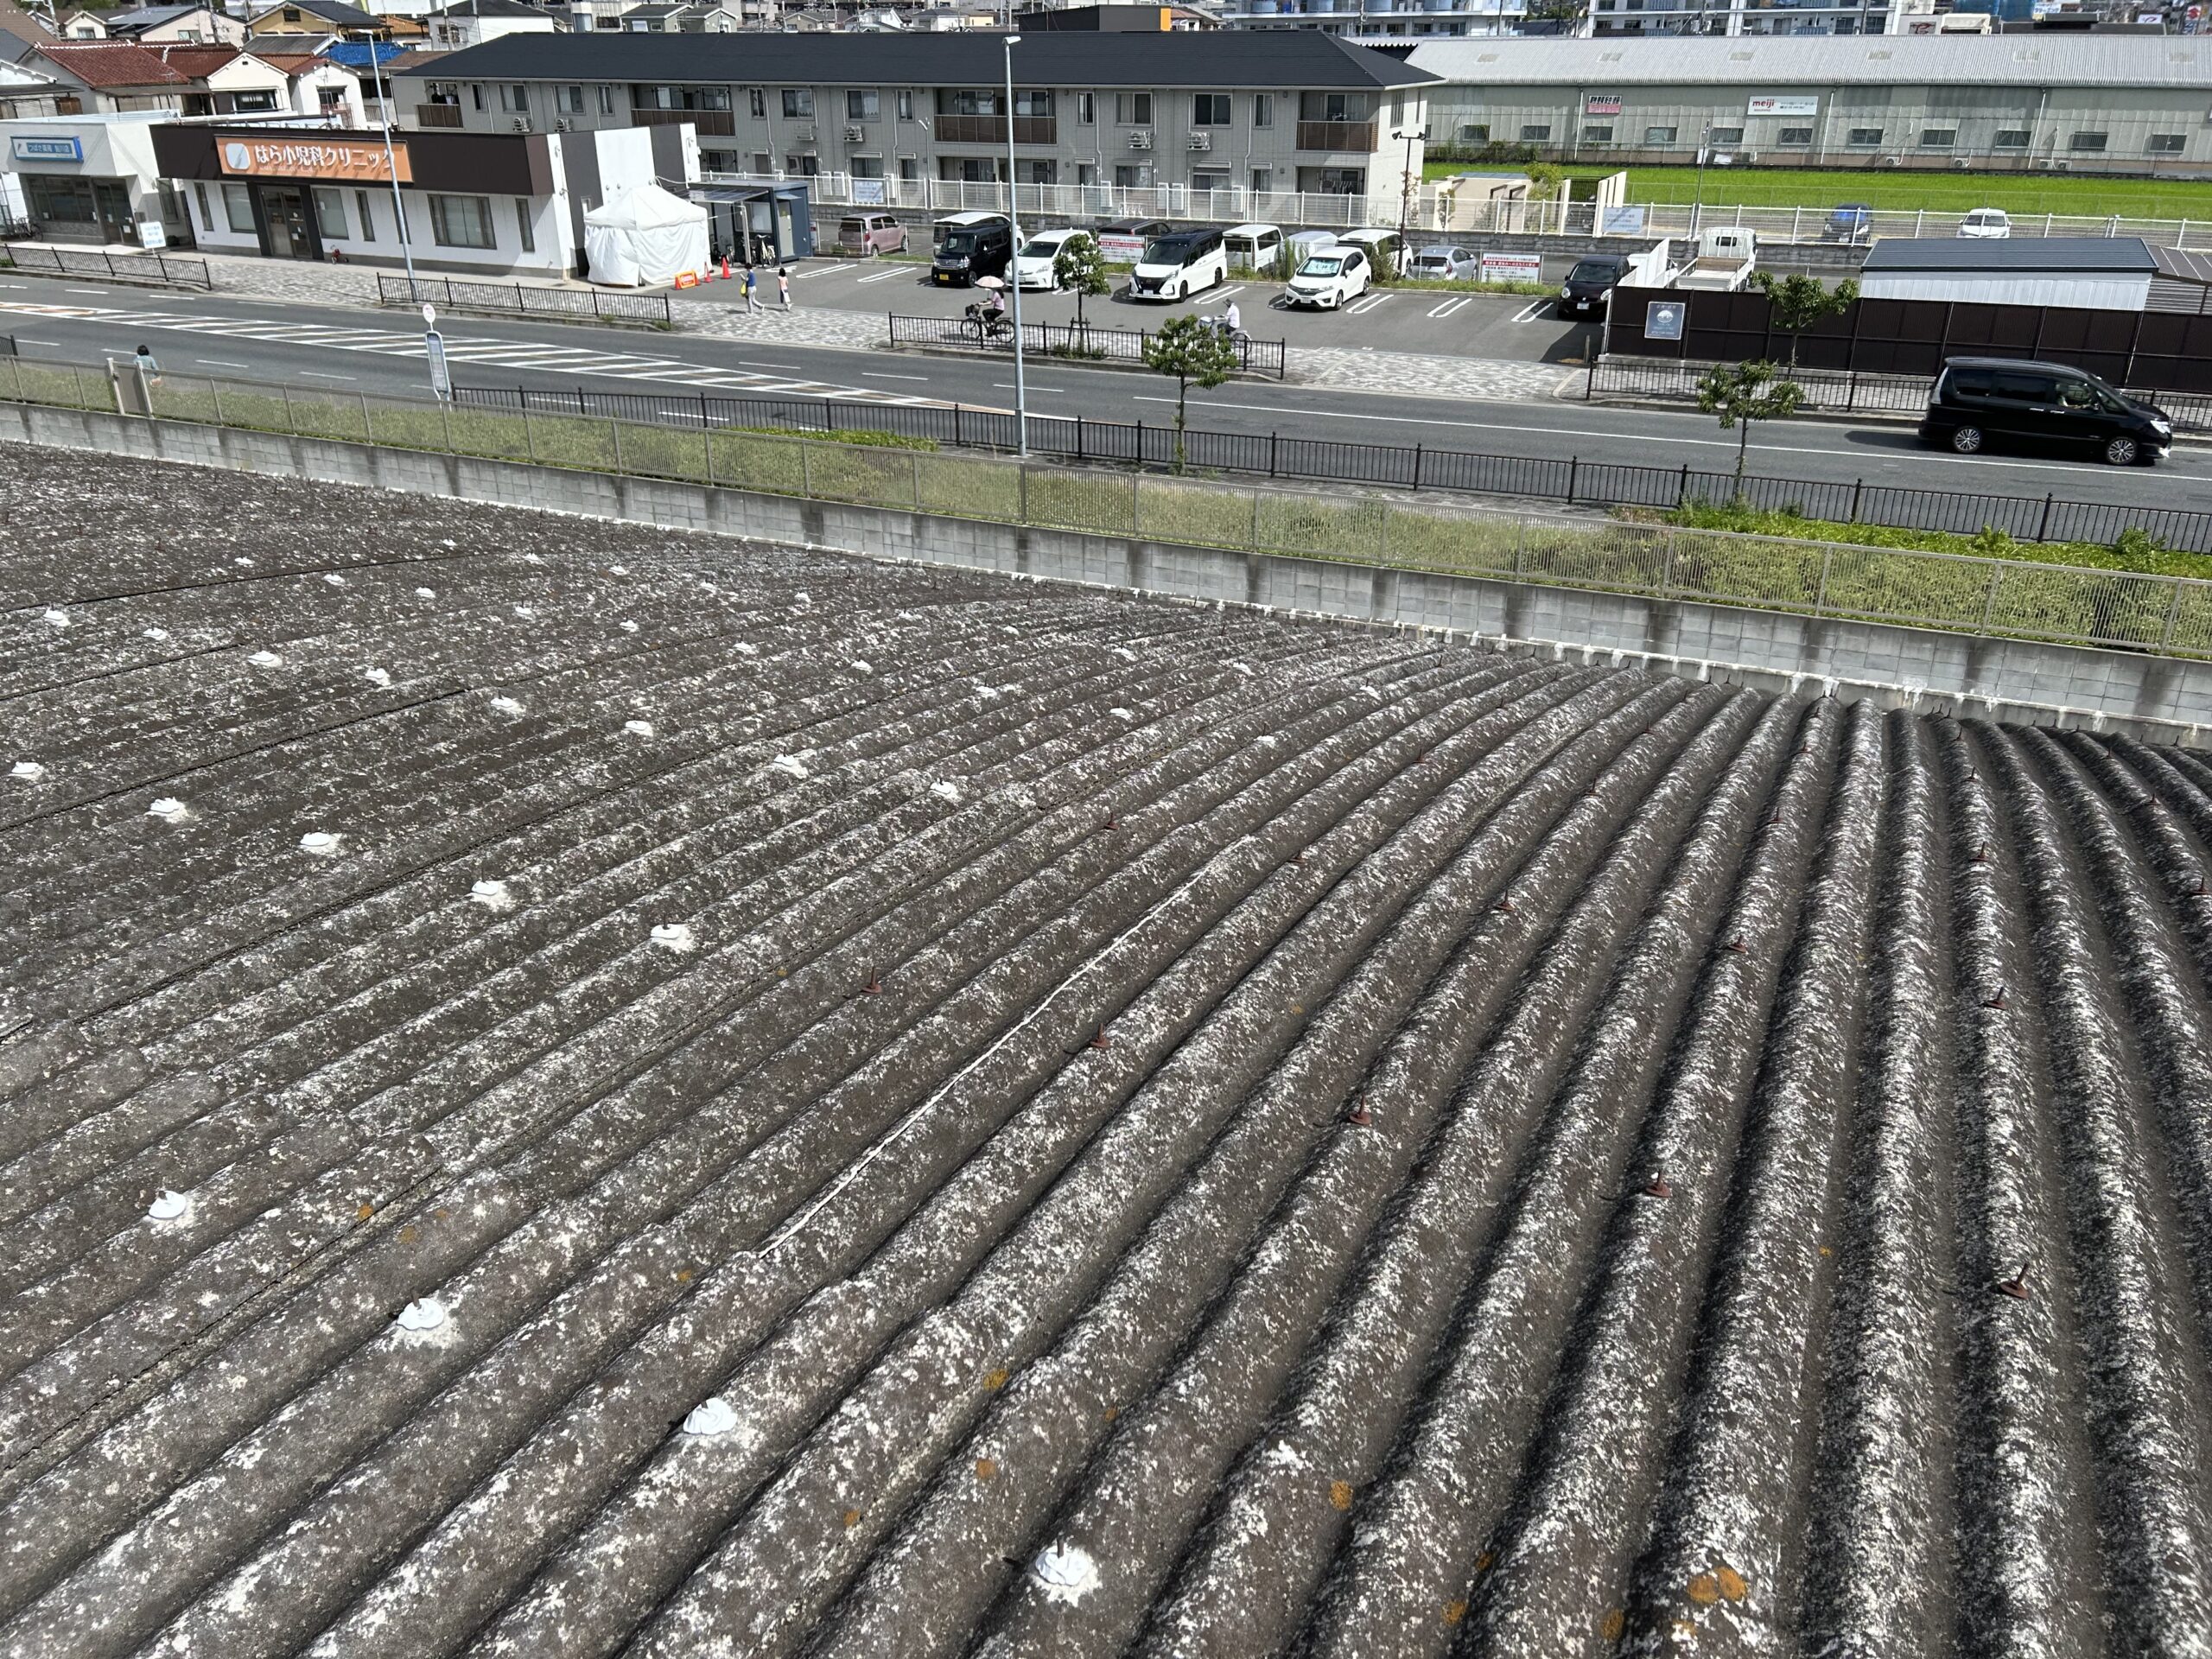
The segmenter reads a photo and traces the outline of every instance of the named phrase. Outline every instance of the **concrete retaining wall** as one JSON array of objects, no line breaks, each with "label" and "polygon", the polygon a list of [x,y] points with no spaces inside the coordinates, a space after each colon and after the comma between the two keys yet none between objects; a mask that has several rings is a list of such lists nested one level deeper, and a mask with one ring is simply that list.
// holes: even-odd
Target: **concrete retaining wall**
[{"label": "concrete retaining wall", "polygon": [[1447,632],[1512,651],[1647,667],[1788,695],[1821,695],[2025,722],[2126,730],[2152,741],[2203,747],[2212,728],[2212,664],[1776,613],[990,523],[466,457],[29,405],[0,404],[0,439],[549,510],[921,563],[987,569],[1204,602],[1249,605],[1340,620]]}]

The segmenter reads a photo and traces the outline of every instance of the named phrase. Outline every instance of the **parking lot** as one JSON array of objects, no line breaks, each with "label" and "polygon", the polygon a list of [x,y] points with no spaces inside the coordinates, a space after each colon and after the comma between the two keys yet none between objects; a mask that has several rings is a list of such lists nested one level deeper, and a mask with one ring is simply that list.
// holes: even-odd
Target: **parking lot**
[{"label": "parking lot", "polygon": [[[1596,338],[1593,326],[1561,322],[1547,296],[1402,288],[1371,290],[1340,312],[1294,311],[1279,304],[1281,282],[1233,279],[1186,302],[1136,302],[1118,293],[1086,301],[1085,314],[1094,325],[1137,328],[1155,327],[1160,318],[1187,310],[1216,315],[1233,299],[1244,327],[1256,337],[1284,339],[1294,348],[1325,346],[1567,364],[1581,361]],[[922,316],[954,316],[981,296],[974,289],[937,285],[925,265],[896,259],[852,260],[830,257],[804,261],[791,268],[793,305]],[[1021,296],[1025,321],[1059,324],[1074,319],[1072,297],[1031,292]],[[716,283],[697,290],[697,298],[738,303],[738,285]],[[1546,277],[1556,283],[1572,261],[1548,258]],[[766,302],[773,304],[773,281],[766,286]]]}]

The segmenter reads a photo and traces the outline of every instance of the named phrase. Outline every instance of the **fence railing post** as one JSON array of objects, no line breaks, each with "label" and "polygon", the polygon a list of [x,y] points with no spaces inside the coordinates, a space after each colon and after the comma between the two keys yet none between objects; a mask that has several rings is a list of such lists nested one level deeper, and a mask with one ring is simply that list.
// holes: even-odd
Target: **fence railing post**
[{"label": "fence railing post", "polygon": [[1986,595],[1980,630],[1984,634],[1992,630],[1998,589],[2003,576],[2003,565],[1992,560],[1989,566],[1989,583]]},{"label": "fence railing post", "polygon": [[[531,422],[529,410],[525,399],[521,410],[521,416],[525,435],[526,451],[530,461],[534,466],[537,459],[534,441],[534,429]],[[618,471],[620,465],[619,435],[615,452]]]},{"label": "fence railing post", "polygon": [[2163,627],[2159,650],[2164,652],[2171,650],[2177,629],[2181,600],[2183,589],[2181,582],[2170,580],[2169,583],[2171,592],[2171,597]]},{"label": "fence railing post", "polygon": [[2054,493],[2047,493],[2042,510],[2037,533],[2034,539],[2040,543],[2048,539],[2048,532],[2053,502]]},{"label": "fence railing post", "polygon": [[1813,613],[1815,617],[1824,614],[1827,590],[1828,584],[1834,550],[1834,544],[1824,544],[1817,578]]},{"label": "fence railing post", "polygon": [[1854,480],[1850,512],[1850,522],[1858,523],[1863,489],[1863,478]]},{"label": "fence railing post", "polygon": [[810,499],[815,493],[811,481],[810,457],[809,452],[810,446],[803,440],[795,441],[799,450],[802,469],[802,494]]},{"label": "fence railing post", "polygon": [[624,466],[621,451],[620,433],[620,423],[618,419],[609,418],[614,469],[618,473],[622,471]]},{"label": "fence railing post", "polygon": [[297,429],[289,397],[289,389],[280,385],[280,393],[284,414],[285,426],[288,435],[297,435]]}]

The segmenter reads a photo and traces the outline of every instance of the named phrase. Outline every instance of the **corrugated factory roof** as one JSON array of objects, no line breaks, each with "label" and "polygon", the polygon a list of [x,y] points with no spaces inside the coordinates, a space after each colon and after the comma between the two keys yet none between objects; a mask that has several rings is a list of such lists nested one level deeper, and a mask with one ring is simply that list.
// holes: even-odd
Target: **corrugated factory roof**
[{"label": "corrugated factory roof", "polygon": [[1164,1659],[2198,1654],[2212,1622],[2206,1324],[2212,1313],[2212,764],[2117,738],[1962,723],[1308,623],[414,497],[15,448],[0,467],[0,1654],[10,1659]]}]

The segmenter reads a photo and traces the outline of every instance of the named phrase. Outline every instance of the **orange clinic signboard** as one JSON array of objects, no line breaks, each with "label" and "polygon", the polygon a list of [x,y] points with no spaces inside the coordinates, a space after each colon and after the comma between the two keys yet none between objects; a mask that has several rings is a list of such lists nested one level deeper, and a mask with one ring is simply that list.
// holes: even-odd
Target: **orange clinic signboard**
[{"label": "orange clinic signboard", "polygon": [[[387,182],[394,176],[383,140],[360,141],[316,137],[274,137],[252,138],[222,137],[216,143],[222,173],[233,176]],[[399,182],[411,182],[410,158],[405,143],[395,142],[391,153]]]}]

